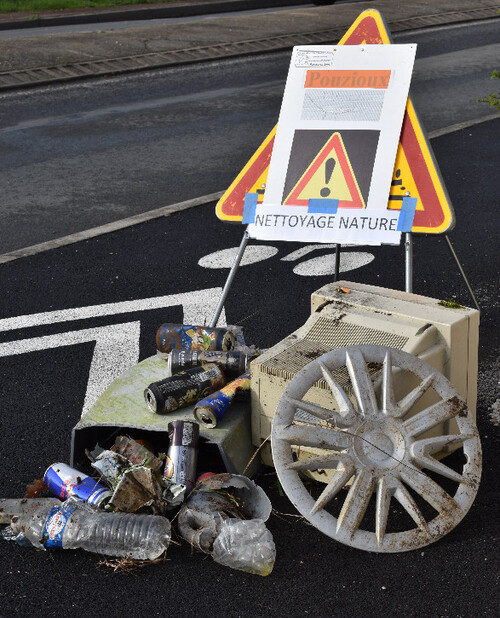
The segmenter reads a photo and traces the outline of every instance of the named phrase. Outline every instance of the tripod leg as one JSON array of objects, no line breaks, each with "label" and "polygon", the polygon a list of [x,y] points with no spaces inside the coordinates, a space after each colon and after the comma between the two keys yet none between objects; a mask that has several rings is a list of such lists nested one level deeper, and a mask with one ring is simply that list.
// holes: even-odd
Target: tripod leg
[{"label": "tripod leg", "polygon": [[225,284],[218,304],[209,326],[212,328],[216,327],[218,321],[231,286],[244,253],[249,237],[247,231],[245,231],[236,257]]}]

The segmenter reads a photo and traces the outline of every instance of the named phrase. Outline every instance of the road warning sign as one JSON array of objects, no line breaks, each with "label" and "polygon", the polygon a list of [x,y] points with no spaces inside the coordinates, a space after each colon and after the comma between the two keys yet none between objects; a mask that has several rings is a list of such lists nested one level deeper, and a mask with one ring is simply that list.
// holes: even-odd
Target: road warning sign
[{"label": "road warning sign", "polygon": [[[409,96],[406,108],[388,201],[388,209],[399,210],[404,196],[409,193],[411,197],[417,197],[417,207],[413,223],[412,232],[427,233],[445,233],[453,228],[455,221],[452,205],[430,146]],[[256,192],[265,188],[274,138],[276,131],[275,127],[217,204],[216,214],[221,220],[242,221],[245,193]],[[339,42],[340,45],[388,44],[392,43],[389,31],[381,14],[376,10],[370,9],[361,13]],[[265,146],[269,148],[268,157],[264,155]],[[260,193],[259,202],[263,199]]]},{"label": "road warning sign", "polygon": [[216,213],[220,220],[242,222],[245,197],[246,193],[258,193],[258,203],[262,203],[275,136],[276,128],[274,128],[248,162],[230,186],[216,205]]},{"label": "road warning sign", "polygon": [[[338,199],[338,208],[364,208],[365,204],[340,132],[335,132],[331,136],[284,201],[284,205],[308,206],[310,199],[319,199],[323,198]],[[294,141],[294,147],[300,149],[300,144],[297,144],[297,131]],[[290,162],[293,163],[293,147]]]}]

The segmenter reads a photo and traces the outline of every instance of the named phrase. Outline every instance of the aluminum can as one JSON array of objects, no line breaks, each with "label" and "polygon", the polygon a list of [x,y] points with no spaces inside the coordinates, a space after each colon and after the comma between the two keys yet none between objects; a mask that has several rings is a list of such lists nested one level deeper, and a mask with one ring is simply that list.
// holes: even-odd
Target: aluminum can
[{"label": "aluminum can", "polygon": [[74,496],[94,507],[99,507],[111,498],[113,492],[108,487],[64,463],[57,463],[49,466],[44,475],[44,481],[46,486],[49,491],[64,501],[71,496]]},{"label": "aluminum can", "polygon": [[160,326],[156,334],[156,346],[159,352],[163,353],[167,353],[174,349],[195,350],[213,350],[228,351],[233,349],[235,345],[235,336],[233,332],[227,329],[221,328],[213,328],[202,326],[166,323]]},{"label": "aluminum can", "polygon": [[223,371],[228,380],[232,380],[247,372],[248,355],[239,351],[223,351],[209,350],[205,351],[191,350],[179,350],[175,349],[170,352],[167,364],[167,374],[174,375],[186,369],[200,365],[213,364],[218,365]]},{"label": "aluminum can", "polygon": [[204,426],[208,428],[212,428],[216,427],[218,422],[224,417],[231,403],[238,392],[250,389],[250,374],[244,374],[221,389],[201,400],[195,405],[194,414],[197,420]]},{"label": "aluminum can", "polygon": [[221,368],[213,364],[205,367],[200,366],[189,369],[184,372],[150,384],[144,391],[145,400],[150,410],[158,414],[164,414],[189,405],[203,398],[222,387],[227,382]]},{"label": "aluminum can", "polygon": [[196,474],[198,454],[199,426],[197,422],[177,420],[168,423],[168,431],[170,442],[167,454],[164,472],[164,477],[176,485],[184,485],[186,488],[185,497],[189,494],[193,487],[196,481]]}]

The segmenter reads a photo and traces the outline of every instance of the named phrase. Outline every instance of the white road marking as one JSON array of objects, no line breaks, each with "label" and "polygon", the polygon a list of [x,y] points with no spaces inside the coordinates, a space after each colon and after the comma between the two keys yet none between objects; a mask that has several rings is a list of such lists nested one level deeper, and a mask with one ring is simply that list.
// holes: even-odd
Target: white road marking
[{"label": "white road marking", "polygon": [[[319,256],[300,263],[295,266],[293,270],[294,273],[301,276],[312,276],[333,275],[335,272],[335,258],[334,254],[326,254],[328,255]],[[373,254],[365,252],[348,252],[341,253],[340,260],[339,272],[345,272],[359,268],[368,264],[375,259]]]},{"label": "white road marking", "polygon": [[14,341],[0,344],[0,357],[10,356],[48,349],[62,347],[94,341],[96,342],[90,367],[86,393],[82,412],[88,410],[95,402],[100,394],[122,373],[138,361],[139,355],[140,321],[131,322],[76,331],[72,331],[34,338]]},{"label": "white road marking", "polygon": [[304,256],[317,249],[335,249],[337,245],[333,244],[308,244],[292,252],[281,258],[281,261],[294,261]]},{"label": "white road marking", "polygon": [[[45,312],[0,319],[0,332],[5,331],[43,325],[104,316],[163,308],[179,305],[183,305],[184,323],[199,324],[208,323],[216,309],[222,288],[216,287],[189,292],[122,302],[110,303]],[[224,309],[219,322],[221,326],[226,325]]]},{"label": "white road marking", "polygon": [[[94,341],[96,342],[90,367],[82,415],[92,406],[100,395],[115,379],[139,360],[140,320],[118,324],[72,331],[0,343],[0,358]],[[68,322],[76,320],[183,305],[183,323],[202,324],[208,322],[215,310],[221,293],[221,288],[209,288],[203,290],[137,300],[103,304],[0,319],[0,332],[43,325]],[[225,313],[223,309],[218,325],[226,325]]]},{"label": "white road marking", "polygon": [[[234,247],[209,254],[203,257],[198,261],[198,265],[204,268],[215,269],[230,269],[233,265],[240,247]],[[253,264],[271,258],[279,252],[276,247],[264,245],[247,245],[239,266]]]}]

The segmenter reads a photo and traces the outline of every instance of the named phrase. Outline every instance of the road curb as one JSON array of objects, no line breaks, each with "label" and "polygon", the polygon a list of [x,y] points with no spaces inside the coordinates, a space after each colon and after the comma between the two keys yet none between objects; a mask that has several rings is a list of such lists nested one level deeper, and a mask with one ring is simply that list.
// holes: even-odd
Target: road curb
[{"label": "road curb", "polygon": [[[129,227],[178,212],[217,201],[221,198],[225,191],[217,192],[155,209],[116,221],[79,232],[17,250],[0,255],[0,265],[17,259],[34,255],[46,251],[93,238]],[[459,123],[431,132],[427,134],[428,139],[434,139],[450,133],[468,128],[484,122],[498,119],[498,114],[494,113],[477,120]]]},{"label": "road curb", "polygon": [[182,202],[162,207],[93,228],[55,239],[40,243],[21,249],[16,250],[0,255],[0,264],[8,263],[17,259],[34,255],[46,251],[82,241],[139,224],[153,219],[171,215],[171,214],[197,206],[203,205],[220,199],[224,192],[218,192],[195,198]]},{"label": "road curb", "polygon": [[[200,62],[204,62],[250,55],[291,50],[294,45],[335,44],[345,32],[345,26],[310,32],[295,32],[284,34],[270,34],[264,38],[253,38],[225,43],[168,49],[162,51],[130,55],[110,56],[103,58],[15,69],[8,71],[0,72],[0,91],[6,91],[99,77],[106,77],[140,71],[158,69]],[[496,6],[481,6],[469,8],[393,19],[387,22],[391,33],[396,34],[410,30],[441,26],[465,22],[498,19]]]}]

